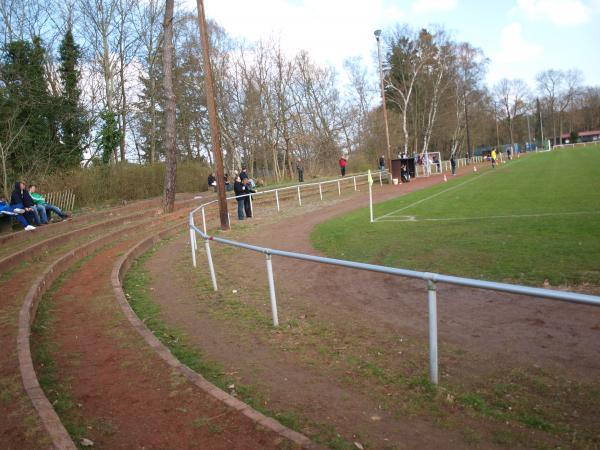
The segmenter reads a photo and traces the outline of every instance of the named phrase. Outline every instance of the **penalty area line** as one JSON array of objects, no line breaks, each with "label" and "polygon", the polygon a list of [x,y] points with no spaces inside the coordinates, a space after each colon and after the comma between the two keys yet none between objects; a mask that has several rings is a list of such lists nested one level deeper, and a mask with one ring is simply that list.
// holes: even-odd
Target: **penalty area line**
[{"label": "penalty area line", "polygon": [[575,211],[573,212],[543,213],[533,214],[497,215],[489,216],[464,217],[444,218],[423,218],[419,219],[414,216],[393,216],[385,218],[382,218],[378,221],[387,222],[414,222],[437,221],[460,221],[479,220],[502,219],[527,218],[553,217],[560,216],[568,216],[591,215],[600,214],[600,211]]}]

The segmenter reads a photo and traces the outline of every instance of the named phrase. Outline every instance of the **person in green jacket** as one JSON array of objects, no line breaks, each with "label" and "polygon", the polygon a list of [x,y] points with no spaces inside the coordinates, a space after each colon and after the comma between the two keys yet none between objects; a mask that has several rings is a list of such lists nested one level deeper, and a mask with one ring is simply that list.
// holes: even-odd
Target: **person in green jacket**
[{"label": "person in green jacket", "polygon": [[61,211],[61,209],[54,205],[46,203],[45,199],[43,196],[36,192],[36,185],[29,185],[29,193],[33,200],[40,215],[41,223],[47,224],[52,212],[55,212],[63,221],[71,216],[70,215]]}]

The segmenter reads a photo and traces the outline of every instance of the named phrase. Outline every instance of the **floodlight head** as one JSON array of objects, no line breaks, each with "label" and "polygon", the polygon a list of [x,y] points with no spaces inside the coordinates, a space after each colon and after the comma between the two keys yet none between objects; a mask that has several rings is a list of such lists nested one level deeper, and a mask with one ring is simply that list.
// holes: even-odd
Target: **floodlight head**
[{"label": "floodlight head", "polygon": [[380,36],[382,31],[379,29],[378,29],[374,31],[374,34],[377,40],[379,40]]}]

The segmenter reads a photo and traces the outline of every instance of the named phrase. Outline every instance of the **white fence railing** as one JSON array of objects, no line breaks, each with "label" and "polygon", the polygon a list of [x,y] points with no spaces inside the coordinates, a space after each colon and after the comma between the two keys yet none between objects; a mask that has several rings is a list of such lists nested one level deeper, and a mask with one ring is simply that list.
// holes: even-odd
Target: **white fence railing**
[{"label": "white fence railing", "polygon": [[600,145],[600,139],[599,141],[583,142],[579,143],[563,144],[552,146],[552,149],[567,148],[571,148],[578,147],[582,146],[583,147],[587,146]]},{"label": "white fence railing", "polygon": [[[317,263],[362,270],[422,280],[426,282],[428,305],[429,371],[431,383],[438,384],[438,343],[437,320],[437,283],[444,283],[473,288],[483,289],[583,304],[600,306],[600,296],[589,295],[572,292],[561,291],[452,276],[356,262],[261,247],[208,234],[206,219],[205,208],[217,200],[200,205],[189,213],[189,227],[193,267],[197,267],[197,234],[203,239],[209,271],[214,291],[219,290],[210,247],[211,241],[264,254],[265,258],[273,325],[279,325],[275,285],[273,274],[272,257],[278,256]],[[353,180],[354,189],[356,189],[356,179],[368,175],[359,174],[340,179],[315,183],[311,185],[318,185],[322,197],[322,184],[337,183],[339,192],[341,196],[341,181]],[[277,211],[280,209],[278,192],[285,190],[298,190],[298,203],[301,207],[301,188],[311,184],[281,188],[263,192],[274,193],[277,203]],[[203,229],[198,228],[195,224],[194,215],[201,210]],[[228,200],[236,198],[231,196]]]}]

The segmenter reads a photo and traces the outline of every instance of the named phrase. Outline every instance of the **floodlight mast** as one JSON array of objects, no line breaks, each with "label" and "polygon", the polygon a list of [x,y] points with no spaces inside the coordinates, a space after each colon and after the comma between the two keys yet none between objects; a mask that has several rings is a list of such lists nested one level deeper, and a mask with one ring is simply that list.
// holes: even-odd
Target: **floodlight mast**
[{"label": "floodlight mast", "polygon": [[381,91],[383,110],[385,130],[386,136],[388,168],[390,174],[392,173],[391,156],[391,150],[389,132],[387,110],[386,99],[385,94],[384,81],[381,56],[380,43],[381,30],[377,28],[374,33],[377,43],[379,68]]},{"label": "floodlight mast", "polygon": [[216,168],[217,188],[218,194],[221,229],[226,230],[230,228],[225,190],[224,177],[224,170],[219,127],[214,90],[212,69],[210,61],[209,43],[208,34],[205,17],[204,0],[197,0],[198,19],[201,36],[205,72],[207,96],[207,106],[211,132],[211,138]]}]

